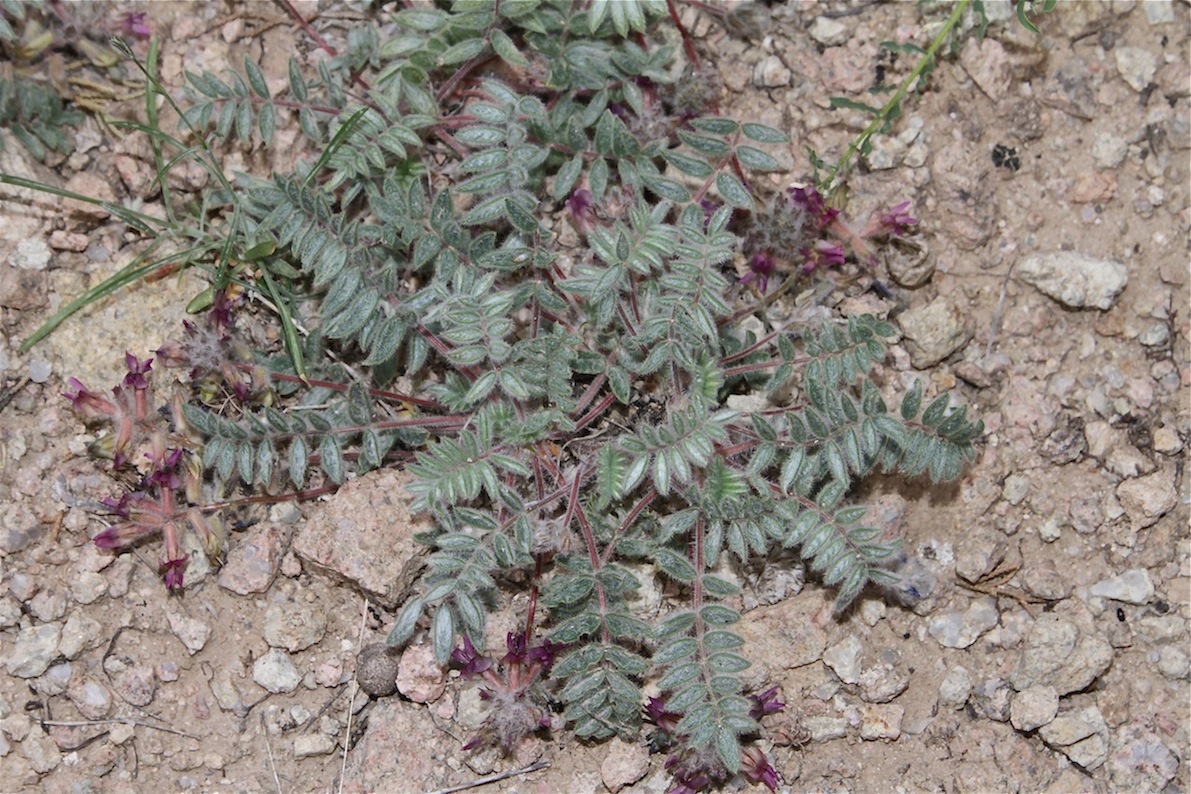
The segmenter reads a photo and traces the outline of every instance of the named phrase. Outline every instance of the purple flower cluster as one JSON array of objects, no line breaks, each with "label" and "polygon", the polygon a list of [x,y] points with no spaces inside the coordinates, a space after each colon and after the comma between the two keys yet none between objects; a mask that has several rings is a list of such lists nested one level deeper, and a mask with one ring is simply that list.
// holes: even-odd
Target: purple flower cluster
[{"label": "purple flower cluster", "polygon": [[479,652],[465,633],[462,647],[452,651],[451,659],[459,668],[464,678],[481,678],[486,686],[480,692],[481,698],[490,704],[487,725],[489,732],[475,736],[464,745],[465,751],[497,743],[506,749],[512,748],[526,735],[538,729],[550,727],[552,723],[548,711],[536,702],[532,689],[542,675],[550,670],[557,658],[568,646],[547,640],[531,646],[524,632],[509,632],[506,637],[506,653],[496,662]]},{"label": "purple flower cluster", "polygon": [[771,202],[768,209],[749,219],[745,239],[746,273],[741,279],[741,283],[754,283],[761,292],[766,291],[780,264],[796,267],[805,276],[821,269],[843,265],[847,255],[845,245],[860,260],[868,265],[876,262],[867,239],[906,235],[919,221],[908,213],[910,202],[904,202],[870,220],[861,231],[855,231],[843,222],[838,208],[831,207],[814,186],[794,185],[787,189],[784,197]]},{"label": "purple flower cluster", "polygon": [[[686,748],[668,757],[665,766],[674,779],[676,784],[667,794],[693,794],[723,785],[732,777],[712,748],[706,746],[701,748]],[[742,749],[740,774],[752,783],[761,783],[774,792],[779,781],[778,774],[763,751],[752,743]],[[646,718],[670,737],[676,737],[681,715],[668,711],[662,699],[650,697],[644,708]],[[763,716],[780,711],[786,704],[777,699],[778,687],[771,688],[752,697],[754,704],[749,714],[752,718],[759,721]]]},{"label": "purple flower cluster", "polygon": [[[137,484],[118,498],[108,498],[102,501],[120,521],[104,529],[92,539],[99,548],[117,548],[158,533],[164,537],[165,557],[161,564],[167,589],[181,589],[184,584],[184,571],[189,558],[180,548],[175,491],[190,487],[197,474],[189,455],[183,448],[166,446],[171,439],[159,425],[151,403],[150,380],[153,358],[140,359],[131,353],[125,353],[126,374],[109,399],[92,392],[77,378],[69,378],[70,391],[62,393],[86,419],[107,421],[114,427],[114,434],[100,439],[92,448],[112,460],[114,468],[123,468],[132,462],[134,451],[142,451],[147,465],[139,466],[141,476]],[[185,519],[199,531],[207,548],[217,548],[219,544],[211,525],[197,508],[185,512]]]}]

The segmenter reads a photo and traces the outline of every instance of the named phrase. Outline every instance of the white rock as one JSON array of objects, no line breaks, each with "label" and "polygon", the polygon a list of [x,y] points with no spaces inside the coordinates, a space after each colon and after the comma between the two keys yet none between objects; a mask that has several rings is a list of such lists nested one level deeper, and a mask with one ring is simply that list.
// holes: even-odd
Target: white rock
[{"label": "white rock", "polygon": [[299,759],[316,756],[327,755],[335,751],[337,744],[335,738],[323,733],[311,733],[296,736],[293,743],[293,754],[295,759]]},{"label": "white rock", "polygon": [[211,633],[210,625],[200,620],[173,610],[167,610],[167,621],[171,630],[187,649],[190,654],[198,653],[204,647]]},{"label": "white rock", "polygon": [[940,705],[960,710],[966,704],[973,687],[971,676],[965,668],[957,665],[949,669],[948,673],[940,685],[938,699]]},{"label": "white rock", "polygon": [[257,659],[253,667],[253,680],[258,684],[274,694],[293,692],[301,682],[301,676],[296,669],[289,655],[280,649],[272,648],[269,652]]},{"label": "white rock", "polygon": [[1072,251],[1058,251],[1033,255],[1022,261],[1016,270],[1018,276],[1052,298],[1072,308],[1094,307],[1104,310],[1111,308],[1128,283],[1128,272],[1124,264],[1114,260],[1100,259]]},{"label": "white rock", "polygon": [[861,670],[859,658],[862,651],[862,646],[859,640],[853,635],[849,635],[845,640],[827,649],[823,654],[822,660],[844,683],[855,684],[859,682]]},{"label": "white rock", "polygon": [[1147,570],[1138,568],[1128,570],[1118,575],[1101,581],[1092,586],[1090,590],[1090,595],[1126,603],[1139,605],[1148,603],[1154,595],[1155,590]]},{"label": "white rock", "polygon": [[1014,728],[1020,731],[1029,732],[1050,723],[1057,714],[1059,700],[1057,692],[1051,686],[1032,686],[1013,696],[1010,708],[1010,721]]},{"label": "white rock", "polygon": [[784,87],[790,84],[792,73],[776,55],[769,55],[757,64],[753,73],[753,82],[755,86],[766,88]]},{"label": "white rock", "polygon": [[1141,92],[1152,82],[1157,69],[1157,60],[1155,55],[1148,49],[1130,46],[1117,46],[1113,51],[1118,72],[1128,85],[1136,91]]},{"label": "white rock", "polygon": [[1132,530],[1136,531],[1152,525],[1176,505],[1178,497],[1171,472],[1158,471],[1147,476],[1126,480],[1117,487],[1116,495],[1129,517]]},{"label": "white rock", "polygon": [[909,682],[909,676],[904,672],[887,663],[880,663],[862,672],[859,681],[862,699],[869,703],[886,703],[893,700],[908,688]]},{"label": "white rock", "polygon": [[1084,708],[1067,712],[1057,717],[1053,721],[1039,729],[1039,736],[1050,746],[1067,756],[1072,762],[1089,771],[1095,770],[1107,760],[1109,745],[1108,727],[1099,709],[1093,705]]},{"label": "white rock", "polygon": [[968,648],[986,631],[997,625],[1000,617],[992,598],[981,598],[971,604],[965,612],[961,613],[957,610],[951,609],[931,617],[928,623],[928,631],[943,647],[958,648]]},{"label": "white rock", "polygon": [[1186,652],[1176,646],[1164,646],[1159,653],[1158,662],[1158,668],[1161,673],[1171,679],[1180,680],[1188,678],[1191,673],[1191,661]]},{"label": "white rock", "polygon": [[1166,23],[1171,23],[1175,21],[1174,6],[1174,2],[1146,2],[1142,4],[1147,22],[1151,25],[1156,25]]},{"label": "white rock", "polygon": [[838,46],[844,44],[852,37],[852,27],[838,20],[820,16],[816,18],[810,27],[809,34],[813,40],[825,46]]},{"label": "white rock", "polygon": [[1098,135],[1092,146],[1092,154],[1098,167],[1104,170],[1110,170],[1121,164],[1128,152],[1128,142],[1122,137],[1106,131]]},{"label": "white rock", "polygon": [[900,737],[905,710],[903,706],[896,704],[867,704],[861,708],[861,719],[860,734],[863,739],[870,740],[885,739],[894,740]]},{"label": "white rock", "polygon": [[6,667],[9,674],[20,678],[34,678],[44,673],[57,655],[61,631],[56,624],[44,624],[23,628],[8,652]]},{"label": "white rock", "polygon": [[972,336],[972,331],[964,314],[942,297],[938,297],[929,304],[906,311],[897,319],[905,338],[905,346],[910,355],[912,365],[919,370],[932,367],[964,346]]},{"label": "white rock", "polygon": [[29,237],[18,241],[15,249],[10,256],[10,263],[17,268],[28,270],[41,271],[47,268],[52,256],[52,252],[47,242],[41,237]]},{"label": "white rock", "polygon": [[1052,686],[1060,696],[1085,689],[1108,668],[1113,659],[1112,646],[1091,627],[1083,627],[1052,613],[1041,615],[1031,628],[1015,669],[1010,675],[1010,683],[1019,691],[1038,685]]},{"label": "white rock", "polygon": [[871,139],[872,149],[865,157],[867,163],[871,170],[886,170],[894,168],[904,160],[908,146],[895,137],[886,135],[878,135]]}]

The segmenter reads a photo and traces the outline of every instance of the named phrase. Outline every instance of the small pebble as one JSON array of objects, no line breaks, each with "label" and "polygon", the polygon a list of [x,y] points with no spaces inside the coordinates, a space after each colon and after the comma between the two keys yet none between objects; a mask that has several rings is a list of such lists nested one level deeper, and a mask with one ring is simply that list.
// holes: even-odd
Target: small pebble
[{"label": "small pebble", "polygon": [[22,628],[8,654],[6,668],[9,674],[21,678],[35,678],[43,674],[57,655],[61,632],[60,628],[54,624],[43,624]]},{"label": "small pebble", "polygon": [[391,647],[384,643],[375,643],[364,647],[358,656],[356,672],[356,678],[364,692],[373,697],[387,697],[397,692],[397,679],[399,662]]},{"label": "small pebble", "polygon": [[266,613],[264,627],[264,636],[270,647],[283,648],[293,653],[310,647],[322,639],[326,632],[327,624],[327,613],[317,604],[291,603],[270,606]]},{"label": "small pebble", "polygon": [[900,737],[905,711],[904,707],[898,704],[865,704],[861,710],[860,737],[866,740],[895,740]]},{"label": "small pebble", "polygon": [[1155,590],[1147,570],[1138,568],[1126,571],[1116,576],[1098,582],[1092,586],[1089,592],[1093,596],[1136,605],[1146,604],[1153,598]]},{"label": "small pebble", "polygon": [[293,743],[293,754],[295,759],[299,759],[316,756],[328,755],[336,750],[337,744],[335,738],[324,733],[308,733],[295,737]]},{"label": "small pebble", "polygon": [[1191,673],[1191,660],[1186,652],[1180,648],[1173,646],[1164,646],[1159,653],[1158,662],[1158,669],[1164,675],[1172,679],[1179,680],[1186,679]]},{"label": "small pebble", "polygon": [[1010,721],[1015,729],[1025,732],[1032,731],[1052,721],[1057,713],[1059,701],[1057,692],[1050,686],[1034,686],[1026,689],[1013,696],[1010,707]]},{"label": "small pebble", "polygon": [[973,686],[970,674],[964,667],[956,665],[950,668],[946,676],[940,685],[938,697],[940,705],[956,709],[962,709],[967,702]]},{"label": "small pebble", "polygon": [[277,648],[271,648],[268,652],[257,659],[253,666],[252,678],[255,682],[270,692],[276,694],[293,692],[298,687],[302,679],[288,654]]},{"label": "small pebble", "polygon": [[1064,754],[1074,763],[1088,771],[1096,770],[1108,759],[1109,733],[1108,727],[1099,709],[1093,706],[1083,708],[1064,713],[1039,729],[1039,734],[1046,744]]},{"label": "small pebble", "polygon": [[1015,271],[1015,275],[1061,303],[1071,308],[1095,308],[1106,310],[1111,308],[1128,283],[1128,271],[1124,264],[1114,260],[1101,259],[1073,251],[1058,251],[1032,255],[1021,262]]},{"label": "small pebble", "polygon": [[828,649],[823,653],[822,660],[844,683],[855,684],[859,682],[861,672],[859,658],[862,651],[862,646],[858,638],[850,634],[846,639]]}]

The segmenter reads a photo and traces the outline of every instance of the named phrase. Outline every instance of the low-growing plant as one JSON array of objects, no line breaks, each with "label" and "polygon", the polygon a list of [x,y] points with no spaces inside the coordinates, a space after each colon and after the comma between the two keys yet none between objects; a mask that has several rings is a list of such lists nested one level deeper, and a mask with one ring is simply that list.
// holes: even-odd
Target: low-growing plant
[{"label": "low-growing plant", "polygon": [[[126,380],[109,400],[74,382],[68,396],[83,413],[112,422],[114,432],[97,443],[128,473],[128,493],[110,504],[121,520],[95,540],[105,546],[163,533],[166,584],[180,590],[185,562],[176,534],[189,521],[217,557],[221,537],[207,513],[234,486],[319,493],[368,470],[400,464],[412,474],[417,507],[435,520],[417,539],[432,550],[416,594],[397,613],[389,641],[398,646],[425,632],[439,661],[483,682],[490,728],[468,744],[510,748],[529,732],[567,726],[583,739],[636,738],[645,717],[665,736],[677,791],[705,790],[741,775],[774,788],[777,774],[755,743],[763,716],[780,708],[774,689],[749,697],[740,674],[748,665],[739,623],[740,570],[769,555],[795,549],[844,611],[868,585],[898,589],[897,542],[849,499],[856,483],[877,470],[939,482],[958,477],[983,429],[944,393],[927,402],[919,383],[891,410],[881,362],[894,327],[871,316],[782,323],[765,310],[789,285],[871,265],[875,247],[914,226],[907,201],[854,226],[810,183],[771,194],[755,176],[780,169],[767,147],[789,143],[781,130],[719,116],[716,95],[682,86],[705,70],[683,30],[686,69],[670,69],[677,52],[655,35],[678,10],[667,0],[459,2],[396,12],[392,36],[364,27],[311,78],[293,62],[286,91],[276,95],[254,63],[239,74],[187,73],[192,102],[180,115],[193,139],[166,134],[155,121],[157,42],[149,46],[147,113],[168,219],[127,216],[154,240],[185,243],[186,262],[208,269],[213,283],[192,305],[209,313],[156,353],[158,361],[188,368],[189,389],[176,392],[167,425],[152,408],[149,362],[129,354]],[[225,177],[217,162],[224,145],[271,145],[276,128],[294,116],[318,156],[267,180]],[[168,170],[189,157],[208,167],[218,184],[188,215],[166,191]],[[484,650],[488,617],[515,587],[529,590],[528,608],[499,659]],[[279,344],[257,350],[235,327],[251,293],[278,318]],[[661,615],[638,612],[641,569],[668,589]],[[167,260],[121,275],[125,281]],[[732,395],[754,396],[738,410]]]}]

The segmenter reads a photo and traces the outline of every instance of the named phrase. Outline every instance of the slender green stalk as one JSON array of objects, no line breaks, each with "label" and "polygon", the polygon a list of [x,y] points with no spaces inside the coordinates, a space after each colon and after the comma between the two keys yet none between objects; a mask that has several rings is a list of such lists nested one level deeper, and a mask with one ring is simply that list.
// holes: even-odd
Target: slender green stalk
[{"label": "slender green stalk", "polygon": [[834,194],[841,186],[843,176],[850,167],[851,159],[865,147],[870,138],[884,127],[890,116],[900,104],[910,89],[922,75],[933,61],[936,54],[961,19],[971,0],[960,0],[955,5],[950,16],[909,75],[905,78],[891,97],[861,133],[851,142],[844,154],[820,183],[828,194]]}]

